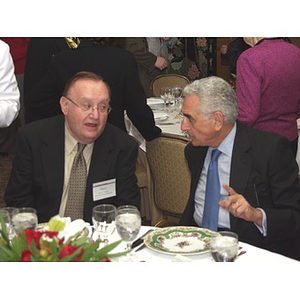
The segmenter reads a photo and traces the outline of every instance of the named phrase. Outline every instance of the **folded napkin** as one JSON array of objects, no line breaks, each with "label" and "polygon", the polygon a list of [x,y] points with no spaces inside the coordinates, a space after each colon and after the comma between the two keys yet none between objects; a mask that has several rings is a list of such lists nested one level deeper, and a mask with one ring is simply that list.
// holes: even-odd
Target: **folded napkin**
[{"label": "folded napkin", "polygon": [[152,98],[147,98],[147,103],[149,106],[156,105],[164,105],[164,103],[163,99],[162,99],[159,97],[150,97]]},{"label": "folded napkin", "polygon": [[59,238],[64,237],[65,239],[65,240],[79,232],[83,231],[84,229],[90,225],[89,223],[84,221],[85,220],[79,219],[75,220],[71,222],[71,219],[68,217],[66,217],[65,220],[66,221],[64,230],[59,232]]}]

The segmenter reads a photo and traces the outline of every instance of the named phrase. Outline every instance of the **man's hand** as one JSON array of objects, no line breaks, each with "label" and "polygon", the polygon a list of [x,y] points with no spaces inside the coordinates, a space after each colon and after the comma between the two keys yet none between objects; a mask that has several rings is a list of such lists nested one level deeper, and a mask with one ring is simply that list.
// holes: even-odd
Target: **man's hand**
[{"label": "man's hand", "polygon": [[156,61],[155,66],[156,67],[161,70],[162,70],[168,66],[166,65],[168,65],[166,60],[162,57],[158,56]]},{"label": "man's hand", "polygon": [[233,215],[236,217],[241,218],[247,221],[256,223],[257,225],[262,226],[262,223],[263,215],[261,211],[251,206],[247,201],[241,194],[237,194],[234,189],[229,186],[225,184],[223,184],[223,186],[227,191],[229,195],[227,199],[224,201],[220,201],[219,204],[220,206],[228,211]]}]

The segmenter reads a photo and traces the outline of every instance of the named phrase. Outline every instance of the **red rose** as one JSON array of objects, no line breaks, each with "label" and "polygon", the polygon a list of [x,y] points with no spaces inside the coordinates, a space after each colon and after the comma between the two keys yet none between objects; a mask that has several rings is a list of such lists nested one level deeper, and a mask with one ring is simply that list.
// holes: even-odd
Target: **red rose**
[{"label": "red rose", "polygon": [[21,261],[24,262],[31,262],[31,256],[32,254],[30,250],[28,249],[24,250],[21,254]]},{"label": "red rose", "polygon": [[[79,247],[80,246],[74,246],[70,244],[67,244],[63,246],[59,254],[59,259],[61,259],[66,256],[73,254]],[[84,252],[84,249],[82,248],[79,255],[75,258],[76,263],[77,262],[80,261]]]}]

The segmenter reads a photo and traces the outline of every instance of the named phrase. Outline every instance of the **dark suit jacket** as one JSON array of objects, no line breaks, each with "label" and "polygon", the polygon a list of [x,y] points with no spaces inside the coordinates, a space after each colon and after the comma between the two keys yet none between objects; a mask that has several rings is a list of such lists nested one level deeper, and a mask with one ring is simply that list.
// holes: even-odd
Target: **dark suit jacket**
[{"label": "dark suit jacket", "polygon": [[[300,235],[300,182],[298,176],[298,166],[291,152],[288,140],[284,137],[276,134],[259,131],[245,126],[241,123],[237,123],[237,129],[232,156],[231,170],[230,175],[230,186],[238,193],[242,194],[253,207],[260,207],[266,212],[267,220],[267,235],[265,238],[257,228],[254,223],[245,221],[230,215],[230,220],[231,230],[238,234],[240,240],[245,242],[299,259],[300,255],[299,239]],[[207,150],[207,147],[194,147],[190,144],[185,148],[185,153],[191,172],[192,179],[190,197],[186,208],[180,222],[183,225],[196,225],[193,219],[194,207],[194,198],[197,185],[202,169]]]},{"label": "dark suit jacket", "polygon": [[79,71],[91,71],[102,76],[109,86],[112,92],[111,97],[111,104],[112,110],[108,117],[108,121],[124,131],[126,131],[124,119],[124,111],[126,110],[128,117],[146,140],[151,140],[157,137],[161,131],[155,124],[153,113],[151,109],[146,102],[146,96],[140,81],[135,58],[133,54],[121,48],[109,46],[108,47],[96,46],[88,41],[83,39],[79,47],[75,50],[65,51],[54,55],[48,71],[32,89],[33,90],[27,92],[26,100],[27,122],[28,122],[61,114],[59,100],[62,95],[64,87],[68,79]]},{"label": "dark suit jacket", "polygon": [[[63,190],[64,172],[64,116],[55,117],[31,123],[21,128],[17,140],[16,150],[11,177],[10,177],[5,195],[5,201],[8,206],[14,206],[18,207],[27,206],[37,208],[39,222],[46,222],[53,216],[58,214]],[[135,167],[138,150],[138,145],[132,138],[111,124],[107,124],[104,131],[94,143],[94,145],[87,182],[86,195],[84,207],[84,219],[91,223],[92,210],[93,206],[104,203],[110,203],[116,206],[127,204],[135,205],[140,208],[140,195],[135,174]],[[92,190],[93,183],[95,183],[116,178],[116,192],[117,196],[103,200],[93,201]]]}]

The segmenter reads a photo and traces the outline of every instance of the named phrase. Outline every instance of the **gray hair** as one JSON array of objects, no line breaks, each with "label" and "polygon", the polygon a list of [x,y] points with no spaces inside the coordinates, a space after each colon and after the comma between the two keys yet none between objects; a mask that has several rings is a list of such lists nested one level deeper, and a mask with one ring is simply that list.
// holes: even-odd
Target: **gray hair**
[{"label": "gray hair", "polygon": [[221,78],[215,76],[211,76],[193,82],[187,85],[183,90],[183,97],[194,95],[197,95],[199,98],[199,111],[206,115],[212,114],[214,112],[219,111],[223,113],[225,122],[228,123],[233,123],[236,121],[238,114],[238,109],[237,98],[235,92],[228,82],[227,82]]}]

